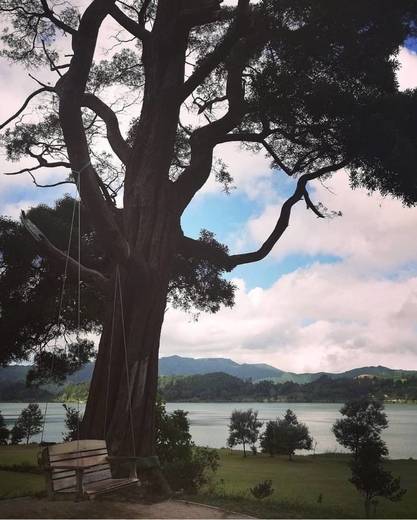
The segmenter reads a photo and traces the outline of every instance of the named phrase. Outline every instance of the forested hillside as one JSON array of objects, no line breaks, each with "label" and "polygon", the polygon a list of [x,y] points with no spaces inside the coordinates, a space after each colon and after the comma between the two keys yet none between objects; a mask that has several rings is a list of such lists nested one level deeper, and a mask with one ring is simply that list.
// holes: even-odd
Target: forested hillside
[{"label": "forested hillside", "polygon": [[176,378],[160,378],[160,393],[166,401],[263,401],[306,402],[343,402],[347,400],[369,395],[385,401],[417,401],[417,376],[395,380],[383,378],[365,377],[354,379],[343,378],[333,379],[325,375],[310,383],[300,384],[292,382],[276,383],[269,381],[262,381],[254,383],[248,380],[244,381],[238,378],[222,373],[207,374]]}]

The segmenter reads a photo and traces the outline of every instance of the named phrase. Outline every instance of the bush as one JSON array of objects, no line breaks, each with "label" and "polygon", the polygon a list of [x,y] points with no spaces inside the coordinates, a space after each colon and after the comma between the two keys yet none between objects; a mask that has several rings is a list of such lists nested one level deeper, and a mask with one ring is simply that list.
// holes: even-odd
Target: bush
[{"label": "bush", "polygon": [[272,481],[270,480],[264,480],[259,483],[252,488],[250,488],[250,492],[256,499],[260,500],[272,495],[274,491],[272,487]]},{"label": "bush", "polygon": [[156,408],[156,449],[164,474],[173,490],[182,490],[188,493],[196,493],[202,485],[209,481],[209,473],[217,470],[219,463],[219,456],[216,450],[207,448],[196,447],[191,438],[187,413],[179,409],[170,414],[166,412],[164,401],[158,400]]},{"label": "bush", "polygon": [[67,431],[62,433],[64,442],[67,442],[79,439],[79,427],[81,423],[83,416],[78,410],[70,406],[63,404],[66,413],[65,424]]}]

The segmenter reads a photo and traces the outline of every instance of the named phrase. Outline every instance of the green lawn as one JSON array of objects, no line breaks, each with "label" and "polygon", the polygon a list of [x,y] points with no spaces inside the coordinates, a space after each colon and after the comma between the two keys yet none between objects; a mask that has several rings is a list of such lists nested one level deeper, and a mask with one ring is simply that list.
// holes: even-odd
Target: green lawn
[{"label": "green lawn", "polygon": [[[348,481],[350,473],[347,463],[348,456],[330,454],[302,457],[296,457],[292,463],[284,457],[271,457],[263,455],[249,456],[245,459],[239,451],[220,450],[221,464],[211,484],[200,495],[189,497],[190,499],[265,518],[363,518],[363,506],[360,496]],[[5,466],[12,467],[17,464],[23,471],[25,465],[37,467],[38,446],[0,446],[0,494],[0,498],[31,495],[38,493],[44,489],[44,480],[42,475],[12,471],[4,471]],[[387,462],[387,468],[401,478],[402,486],[408,490],[401,502],[393,503],[381,499],[375,515],[380,518],[417,518],[417,460],[396,460]],[[249,492],[249,488],[266,479],[271,479],[274,490],[272,497],[257,502]]]},{"label": "green lawn", "polygon": [[45,490],[45,482],[42,475],[19,472],[11,471],[0,471],[0,499],[27,496],[32,496]]},{"label": "green lawn", "polygon": [[[0,446],[0,498],[13,498],[13,497],[34,495],[45,490],[45,483],[43,475],[39,474],[33,474],[32,471],[38,467],[37,456],[39,449],[37,445],[21,445],[17,446]],[[18,466],[19,471],[15,471],[3,470],[7,467],[11,468]]]},{"label": "green lawn", "polygon": [[[208,503],[222,505],[241,512],[246,512],[265,517],[362,517],[364,513],[362,501],[356,490],[348,481],[350,471],[347,462],[349,457],[341,455],[322,455],[298,457],[291,463],[286,457],[271,457],[263,455],[248,456],[245,460],[240,452],[221,449],[221,465],[206,495],[202,495],[198,498]],[[401,502],[394,503],[381,499],[377,509],[377,517],[390,518],[417,518],[417,461],[407,460],[387,461],[387,468],[401,478],[401,485],[408,490]],[[272,480],[274,493],[270,498],[255,502],[248,489],[266,478]],[[318,502],[321,494],[321,503]]]},{"label": "green lawn", "polygon": [[24,465],[36,466],[38,465],[37,456],[40,450],[37,444],[30,444],[28,445],[4,446],[0,446],[0,466]]}]

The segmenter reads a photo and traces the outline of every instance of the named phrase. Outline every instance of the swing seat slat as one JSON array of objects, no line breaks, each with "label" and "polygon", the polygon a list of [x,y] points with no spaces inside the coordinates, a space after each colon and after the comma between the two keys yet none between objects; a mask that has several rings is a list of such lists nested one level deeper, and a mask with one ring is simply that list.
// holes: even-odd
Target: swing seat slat
[{"label": "swing seat slat", "polygon": [[106,442],[102,440],[80,440],[45,447],[41,452],[40,463],[45,472],[48,495],[51,499],[58,494],[73,494],[80,498],[94,498],[94,496],[128,486],[137,485],[136,466],[135,460],[130,461],[131,469],[129,478],[112,478],[110,460],[117,460],[117,457],[109,458]]}]

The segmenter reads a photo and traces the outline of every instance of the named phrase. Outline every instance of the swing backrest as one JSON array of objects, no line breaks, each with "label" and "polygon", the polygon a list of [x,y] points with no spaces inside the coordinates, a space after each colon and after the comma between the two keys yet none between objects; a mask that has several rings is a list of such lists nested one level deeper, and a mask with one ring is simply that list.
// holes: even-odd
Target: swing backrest
[{"label": "swing backrest", "polygon": [[108,452],[105,440],[78,440],[50,446],[43,449],[41,454],[43,467],[48,470],[49,477],[48,488],[51,493],[62,492],[73,492],[76,485],[76,475],[75,470],[58,468],[67,464],[73,464],[82,466],[86,464],[88,466],[84,471],[83,482],[86,484],[111,479],[111,471],[108,459]]}]

